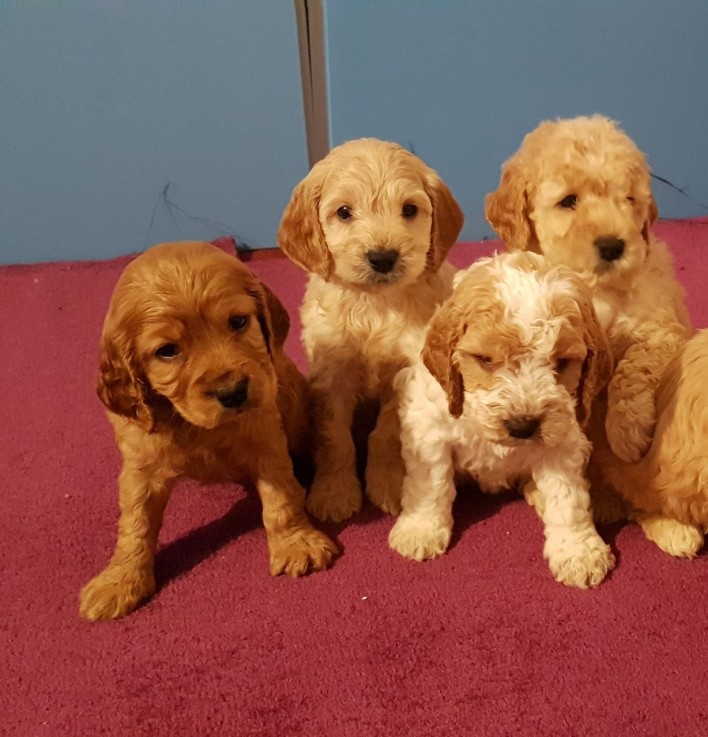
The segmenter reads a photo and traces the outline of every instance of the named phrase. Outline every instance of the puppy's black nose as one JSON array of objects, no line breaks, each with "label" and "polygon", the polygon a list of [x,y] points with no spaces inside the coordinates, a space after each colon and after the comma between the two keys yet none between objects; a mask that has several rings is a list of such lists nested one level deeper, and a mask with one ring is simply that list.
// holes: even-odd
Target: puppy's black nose
[{"label": "puppy's black nose", "polygon": [[248,396],[248,389],[249,379],[246,377],[237,383],[233,389],[220,391],[216,392],[216,397],[222,406],[228,409],[236,409],[243,405]]},{"label": "puppy's black nose", "polygon": [[540,418],[534,417],[515,417],[509,419],[504,422],[505,426],[509,433],[510,437],[517,439],[526,439],[530,438],[536,434],[541,424]]},{"label": "puppy's black nose", "polygon": [[367,253],[367,258],[370,264],[375,271],[384,274],[389,273],[394,267],[399,257],[399,253],[397,250],[389,249],[382,249],[380,250],[372,250]]},{"label": "puppy's black nose", "polygon": [[622,257],[625,249],[625,242],[621,239],[610,236],[604,236],[598,238],[593,242],[598,251],[600,256],[604,261],[611,262]]}]

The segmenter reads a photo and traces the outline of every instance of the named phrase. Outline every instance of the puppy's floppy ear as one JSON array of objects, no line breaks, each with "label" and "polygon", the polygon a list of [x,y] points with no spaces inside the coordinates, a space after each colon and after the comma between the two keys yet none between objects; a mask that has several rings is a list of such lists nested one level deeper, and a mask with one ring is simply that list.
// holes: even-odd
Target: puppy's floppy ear
[{"label": "puppy's floppy ear", "polygon": [[598,394],[605,389],[611,378],[614,370],[612,351],[607,337],[598,320],[589,294],[585,294],[585,285],[578,281],[578,287],[583,296],[579,299],[579,303],[584,324],[584,338],[587,349],[587,354],[582,369],[577,394],[576,414],[581,427],[585,428],[590,418],[593,401]]},{"label": "puppy's floppy ear", "polygon": [[105,406],[114,413],[131,419],[146,431],[151,432],[155,425],[155,416],[148,400],[150,390],[148,383],[141,370],[131,341],[127,334],[111,323],[110,318],[106,322],[101,340],[99,356],[99,373],[97,383],[97,394]]},{"label": "puppy's floppy ear", "polygon": [[277,236],[278,245],[290,259],[304,269],[317,274],[326,279],[331,275],[333,263],[319,219],[319,208],[322,185],[326,165],[324,160],[314,166],[310,172],[295,188],[282,216]]},{"label": "puppy's floppy ear", "polygon": [[433,207],[431,237],[431,245],[428,254],[428,266],[435,271],[439,268],[457,239],[464,223],[464,215],[457,201],[448,187],[434,170],[428,169],[427,175],[423,179],[427,195],[431,200]]},{"label": "puppy's floppy ear", "polygon": [[516,157],[513,157],[503,165],[501,180],[498,189],[485,197],[485,217],[510,250],[527,250],[538,251],[538,243],[529,214],[530,207],[527,180],[524,169]]},{"label": "puppy's floppy ear", "polygon": [[447,395],[449,412],[454,418],[459,418],[462,413],[464,398],[464,387],[463,378],[454,357],[456,347],[465,330],[463,313],[449,303],[444,303],[431,320],[421,356],[425,366],[441,386]]},{"label": "puppy's floppy ear", "polygon": [[251,291],[258,305],[257,318],[269,351],[272,355],[276,351],[281,349],[288,335],[290,326],[290,317],[284,306],[272,291],[263,282],[257,282]]},{"label": "puppy's floppy ear", "polygon": [[650,194],[647,218],[642,230],[642,234],[645,242],[649,243],[651,227],[658,217],[658,209],[654,197]]}]

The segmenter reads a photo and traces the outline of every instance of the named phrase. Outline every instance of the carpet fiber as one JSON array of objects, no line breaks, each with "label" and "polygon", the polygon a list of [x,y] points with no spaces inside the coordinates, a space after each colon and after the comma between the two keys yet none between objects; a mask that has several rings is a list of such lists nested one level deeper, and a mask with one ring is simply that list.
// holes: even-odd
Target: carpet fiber
[{"label": "carpet fiber", "polygon": [[[326,526],[344,551],[332,570],[299,580],[270,577],[257,495],[236,485],[201,486],[186,481],[177,489],[168,508],[157,561],[157,596],[125,620],[94,625],[78,620],[77,591],[106,564],[114,544],[119,455],[94,389],[99,332],[112,289],[127,258],[109,261],[0,268],[0,381],[4,419],[0,424],[2,496],[0,520],[0,734],[20,737],[109,735],[279,737],[578,735],[704,736],[708,717],[708,555],[691,562],[671,559],[645,540],[636,524],[600,528],[618,556],[618,567],[596,591],[578,591],[555,584],[542,557],[542,526],[532,510],[516,497],[488,498],[464,489],[456,501],[454,541],[447,556],[421,565],[403,559],[386,547],[391,520],[369,506],[347,524]],[[658,224],[656,233],[670,244],[696,327],[708,327],[708,219]],[[252,268],[278,293],[292,315],[293,331],[286,346],[302,367],[297,310],[304,290],[305,275],[283,258],[251,261]],[[464,266],[498,243],[456,245],[451,260]]]}]

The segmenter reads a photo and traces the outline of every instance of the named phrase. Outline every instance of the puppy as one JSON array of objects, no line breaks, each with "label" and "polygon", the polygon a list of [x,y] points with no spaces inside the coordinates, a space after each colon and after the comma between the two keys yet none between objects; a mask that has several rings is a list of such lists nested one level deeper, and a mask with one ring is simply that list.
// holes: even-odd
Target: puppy
[{"label": "puppy", "polygon": [[364,400],[377,400],[380,409],[376,425],[368,440],[368,457],[365,477],[367,497],[384,511],[396,514],[400,507],[400,486],[403,475],[396,404],[392,389],[393,377],[420,351],[425,326],[440,302],[450,293],[453,267],[444,260],[462,228],[463,215],[453,195],[436,173],[415,156],[394,143],[362,138],[336,147],[297,185],[285,210],[278,234],[279,245],[288,257],[311,274],[302,306],[303,342],[309,362],[314,425],[318,439],[315,457],[315,475],[307,503],[308,510],[319,519],[344,520],[361,508],[362,494],[356,470],[356,450],[351,428],[356,407]]},{"label": "puppy", "polygon": [[[499,188],[486,197],[486,218],[512,250],[538,251],[553,263],[566,265],[578,273],[591,289],[596,312],[610,340],[616,369],[607,391],[604,430],[600,428],[617,458],[634,463],[649,449],[657,418],[655,393],[667,363],[691,333],[683,289],[676,280],[667,246],[652,235],[651,226],[658,215],[650,186],[650,170],[642,153],[616,123],[600,115],[544,123],[526,136],[519,150],[503,166]],[[669,553],[691,555],[696,544],[701,544],[696,531],[686,530],[659,517],[639,514],[646,535]],[[593,459],[590,464],[597,519],[625,513],[606,487],[602,467]],[[591,430],[592,442],[599,440]]]},{"label": "puppy", "polygon": [[456,472],[472,477],[484,492],[495,493],[532,479],[545,531],[544,555],[557,582],[582,588],[599,584],[614,565],[614,557],[593,526],[585,469],[591,447],[581,428],[588,420],[593,398],[610,376],[612,367],[609,348],[593,311],[590,293],[580,279],[565,268],[549,266],[539,255],[515,253],[483,259],[457,275],[455,291],[432,318],[421,359],[400,374],[395,383],[400,396],[403,455],[407,471],[403,485],[402,512],[389,536],[389,546],[404,556],[418,561],[444,554],[451,537]]},{"label": "puppy", "polygon": [[708,529],[708,330],[701,330],[681,347],[667,367],[657,390],[657,408],[659,419],[650,451],[637,464],[624,464],[612,453],[606,441],[599,443],[595,450],[610,481],[620,493],[637,507],[659,516],[667,515],[684,523],[688,530],[697,529],[702,533]]},{"label": "puppy", "polygon": [[207,243],[185,242],[156,245],[128,265],[117,283],[106,318],[101,341],[98,395],[106,406],[124,462],[119,481],[120,515],[116,548],[108,566],[80,592],[80,616],[90,620],[117,618],[130,612],[155,591],[154,558],[163,513],[175,481],[184,476],[207,482],[254,480],[261,498],[272,574],[302,575],[309,569],[324,569],[337,551],[330,540],[312,527],[304,511],[305,492],[295,479],[289,452],[303,452],[307,436],[306,381],[282,350],[289,327],[289,317],[277,298],[239,261]]}]

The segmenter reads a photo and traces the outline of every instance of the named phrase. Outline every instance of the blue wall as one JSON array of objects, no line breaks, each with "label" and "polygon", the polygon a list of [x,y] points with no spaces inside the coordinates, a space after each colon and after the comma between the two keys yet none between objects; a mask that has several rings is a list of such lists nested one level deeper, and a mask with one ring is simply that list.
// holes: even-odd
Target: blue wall
[{"label": "blue wall", "polygon": [[212,238],[225,233],[235,234],[251,246],[274,246],[279,217],[294,185],[308,170],[294,6],[282,0],[181,1],[171,0],[73,0],[57,3],[28,1],[0,5],[0,261],[6,263],[107,257],[141,250],[157,241],[184,238]]},{"label": "blue wall", "polygon": [[[107,257],[138,251],[159,240],[215,237],[229,232],[254,247],[274,246],[279,217],[292,189],[308,169],[295,14],[290,0],[70,0],[60,3],[0,2],[0,263]],[[655,191],[662,217],[706,215],[708,202],[708,3],[703,0],[476,0],[324,0],[331,144],[370,134],[411,146],[449,182],[468,216],[463,238],[478,238],[492,234],[483,217],[483,196],[497,185],[500,164],[517,148],[524,134],[544,118],[601,112],[619,120],[647,154],[655,173],[686,189],[694,203],[658,182]]]},{"label": "blue wall", "polygon": [[[619,121],[647,155],[654,172],[686,190],[695,201],[708,207],[708,3],[704,0],[574,0],[502,0],[469,2],[444,0],[325,0],[331,144],[366,135],[394,140],[411,147],[443,176],[456,194],[468,217],[463,238],[476,239],[492,233],[483,216],[483,196],[497,186],[500,164],[517,149],[523,136],[543,119],[601,112]],[[692,202],[658,182],[654,188],[662,218],[708,215],[708,208]]]}]

